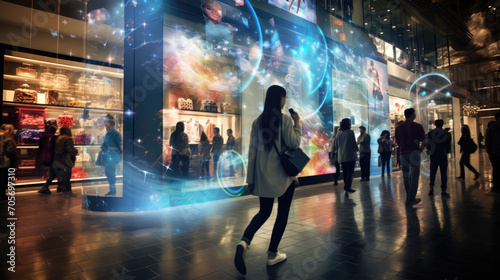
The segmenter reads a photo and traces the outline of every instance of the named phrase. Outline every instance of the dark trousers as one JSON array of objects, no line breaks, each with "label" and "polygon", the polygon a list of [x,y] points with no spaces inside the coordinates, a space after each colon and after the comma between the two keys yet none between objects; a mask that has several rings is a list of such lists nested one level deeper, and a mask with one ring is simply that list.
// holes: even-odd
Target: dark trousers
[{"label": "dark trousers", "polygon": [[[206,177],[210,177],[210,173],[209,160],[202,160],[201,163],[201,177],[204,178],[206,176]],[[206,175],[205,174],[206,172]]]},{"label": "dark trousers", "polygon": [[352,187],[353,177],[355,165],[355,161],[350,161],[352,162],[343,162],[341,163],[342,167],[344,182],[344,189],[347,190],[351,189]]},{"label": "dark trousers", "polygon": [[[213,153],[213,173],[214,177],[216,177],[217,171],[217,167],[220,157],[222,153],[223,152],[217,151]],[[223,176],[223,174],[220,175]]]},{"label": "dark trousers", "polygon": [[421,157],[420,152],[416,152],[408,154],[401,154],[401,163],[404,185],[407,197],[407,202],[410,201],[410,202],[415,200],[418,189],[418,186],[420,173]]},{"label": "dark trousers", "polygon": [[334,182],[337,182],[341,171],[340,165],[337,161],[334,165],[336,169],[336,173],[334,173]]},{"label": "dark trousers", "polygon": [[380,153],[381,158],[382,176],[384,176],[385,172],[385,167],[387,170],[387,174],[390,175],[390,166],[391,152],[384,152]]},{"label": "dark trousers", "polygon": [[107,164],[103,167],[105,167],[105,174],[108,180],[109,186],[111,192],[116,192],[116,165],[111,165]]},{"label": "dark trousers", "polygon": [[435,179],[437,174],[438,167],[439,167],[441,175],[441,192],[445,192],[447,188],[447,174],[448,160],[446,155],[434,156],[430,155],[430,189],[433,190],[434,188],[435,183]]},{"label": "dark trousers", "polygon": [[[57,178],[57,173],[55,169],[51,166],[50,167],[50,171],[46,181],[44,185],[43,184],[43,188],[49,189],[49,187],[52,183],[55,178]],[[60,186],[60,183],[58,179],[58,186]]]},{"label": "dark trousers", "polygon": [[[189,156],[183,155],[173,155],[172,158],[171,168],[174,172],[174,176],[186,178],[188,177],[189,169]],[[181,161],[182,163],[182,168],[181,173],[182,171],[182,176],[178,175],[180,174],[179,170]]]},{"label": "dark trousers", "polygon": [[367,152],[369,153],[360,153],[360,157],[359,162],[360,160],[361,175],[361,179],[363,179],[368,180],[370,176],[370,164],[371,152]]},{"label": "dark trousers", "polygon": [[58,180],[58,189],[59,187],[63,190],[61,191],[71,191],[71,181],[70,183],[72,173],[72,169],[70,168],[65,169],[57,168],[56,171],[57,176]]},{"label": "dark trousers", "polygon": [[478,174],[478,172],[470,163],[470,154],[468,153],[463,152],[460,161],[460,177],[464,178],[465,176],[465,167],[466,167],[473,172],[473,173]]},{"label": "dark trousers", "polygon": [[[291,204],[295,188],[295,182],[292,183],[281,197],[278,197],[278,214],[273,229],[270,244],[268,248],[268,254],[273,255],[277,254],[277,249],[286,227],[288,219]],[[260,208],[258,213],[253,218],[245,231],[242,239],[250,245],[251,241],[256,233],[267,220],[271,214],[274,202],[274,198],[269,198],[259,197],[260,204]]]},{"label": "dark trousers", "polygon": [[500,156],[496,155],[490,155],[490,157],[489,157],[493,168],[492,172],[493,176],[493,187],[500,188]]}]

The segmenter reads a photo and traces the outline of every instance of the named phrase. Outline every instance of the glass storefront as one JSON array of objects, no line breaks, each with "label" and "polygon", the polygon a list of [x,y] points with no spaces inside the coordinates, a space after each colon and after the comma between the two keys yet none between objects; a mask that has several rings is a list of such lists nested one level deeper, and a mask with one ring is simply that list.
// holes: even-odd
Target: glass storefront
[{"label": "glass storefront", "polygon": [[[117,132],[123,137],[123,160],[116,165],[117,191],[111,198],[122,198],[133,204],[132,209],[151,209],[245,194],[247,153],[251,124],[262,112],[266,89],[273,84],[284,85],[288,93],[284,114],[292,107],[303,120],[301,148],[312,158],[299,178],[326,178],[337,170],[328,164],[328,144],[335,128],[344,117],[351,120],[355,135],[359,136],[359,126],[365,126],[372,139],[371,175],[379,174],[376,140],[383,130],[390,130],[393,137],[394,126],[402,117],[403,110],[417,104],[390,96],[388,59],[400,65],[408,62],[400,48],[364,33],[361,17],[361,1],[356,1],[352,7],[341,7],[343,12],[335,16],[319,11],[315,5],[306,4],[293,6],[290,13],[285,13],[279,1],[195,1],[180,0],[123,3],[119,1],[87,1],[84,6],[86,33],[78,37],[84,44],[78,62],[58,58],[58,51],[49,51],[57,58],[27,56],[37,61],[30,66],[11,57],[24,57],[19,51],[5,56],[3,113],[13,111],[5,121],[16,122],[13,116],[22,114],[34,119],[72,118],[80,153],[74,174],[84,181],[83,192],[87,197],[102,198],[109,189],[109,170],[96,165],[96,157],[104,140],[105,131],[103,116],[115,119]],[[33,166],[37,151],[36,137],[24,131],[26,147],[20,148],[23,166]],[[447,107],[437,97],[417,105],[428,109],[423,124],[436,115],[447,119]],[[181,123],[188,137],[187,146],[183,151],[172,150],[177,125]],[[17,103],[9,98],[16,89],[26,93],[36,90],[35,100],[25,97]],[[50,78],[68,84],[64,89],[43,86]],[[41,180],[40,174],[26,172],[19,180]],[[58,104],[49,103],[50,92],[59,89]],[[39,127],[24,127],[18,122],[18,131],[43,129],[41,121]],[[106,205],[107,201],[92,199],[87,206]],[[16,68],[24,68],[25,77],[17,77]],[[180,153],[188,160],[173,157]],[[30,88],[22,87],[28,80]],[[145,208],[134,200],[141,200]]]}]

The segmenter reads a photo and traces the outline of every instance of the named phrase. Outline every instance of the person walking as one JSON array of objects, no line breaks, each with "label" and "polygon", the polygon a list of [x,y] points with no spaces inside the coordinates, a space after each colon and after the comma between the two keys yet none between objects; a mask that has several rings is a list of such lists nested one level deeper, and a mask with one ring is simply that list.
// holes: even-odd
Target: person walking
[{"label": "person walking", "polygon": [[60,134],[57,139],[55,148],[54,159],[52,166],[56,171],[58,180],[63,192],[70,193],[72,192],[70,178],[71,180],[72,169],[74,166],[78,152],[74,145],[71,129],[67,126],[63,126],[60,130]]},{"label": "person walking", "polygon": [[496,192],[500,192],[500,112],[497,112],[495,115],[496,122],[487,128],[485,141],[486,149],[493,168],[492,172],[493,180],[493,184],[492,191]]},{"label": "person walking", "polygon": [[425,132],[421,124],[415,122],[416,116],[415,110],[411,108],[404,110],[406,121],[396,127],[395,131],[395,135],[397,143],[400,147],[401,160],[401,164],[406,195],[406,205],[412,205],[422,202],[420,198],[416,198],[418,187],[420,171],[422,147],[425,147]]},{"label": "person walking", "polygon": [[381,177],[385,177],[385,169],[387,169],[387,176],[391,178],[390,169],[390,161],[392,153],[392,147],[393,145],[390,139],[390,133],[388,130],[384,130],[381,134],[377,141],[378,145],[378,153],[380,154],[381,160],[381,169],[382,167]]},{"label": "person walking", "polygon": [[210,169],[209,165],[210,159],[210,151],[211,147],[207,137],[205,133],[203,131],[201,134],[199,148],[201,159],[201,173],[200,180],[207,179],[210,177]]},{"label": "person walking", "polygon": [[300,118],[298,114],[290,116],[282,114],[282,110],[286,102],[286,91],[282,86],[273,85],[267,90],[263,113],[253,122],[250,137],[250,144],[248,156],[247,182],[249,191],[259,197],[260,206],[259,211],[253,218],[247,227],[240,242],[237,246],[234,261],[235,266],[241,274],[246,275],[246,267],[245,260],[248,249],[255,234],[270,216],[275,198],[278,198],[278,214],[274,225],[268,250],[267,265],[271,266],[286,260],[286,254],[278,252],[278,247],[286,227],[292,200],[297,181],[296,177],[288,176],[280,162],[279,156],[276,150],[275,145],[281,149],[284,145],[291,149],[296,149],[300,146],[301,133]]},{"label": "person walking", "polygon": [[[18,167],[17,160],[16,143],[14,139],[14,129],[13,125],[9,124],[3,124],[0,129],[0,144],[2,149],[0,154],[2,167],[0,169],[0,201],[7,200],[8,198],[6,192],[8,188],[9,178],[9,169],[13,168],[17,169]],[[11,183],[15,183],[14,181],[10,181]]]},{"label": "person walking", "polygon": [[[214,129],[214,135],[212,143],[213,164],[213,174],[215,179],[217,176],[217,168],[219,161],[221,154],[222,156],[223,148],[223,138],[220,134],[220,130],[217,126]],[[220,174],[221,176],[224,174]]]},{"label": "person walking", "polygon": [[115,130],[115,122],[114,118],[108,118],[105,124],[105,128],[107,132],[104,138],[101,148],[103,152],[106,156],[104,162],[105,173],[108,180],[109,186],[109,191],[105,196],[116,195],[116,166],[121,160],[122,151],[121,146],[122,139],[120,133]]},{"label": "person walking", "polygon": [[172,161],[170,167],[172,169],[175,176],[180,177],[179,166],[182,162],[182,177],[187,179],[189,171],[189,163],[191,152],[190,152],[188,135],[184,131],[185,127],[183,122],[177,122],[175,131],[170,135],[169,144],[172,148]]},{"label": "person walking", "polygon": [[333,185],[336,186],[338,185],[338,179],[340,174],[341,168],[340,170],[340,165],[338,161],[338,157],[334,152],[334,142],[335,138],[339,131],[340,127],[335,127],[335,131],[334,134],[330,140],[329,148],[330,146],[329,155],[330,162],[335,168],[335,172],[333,176],[334,176],[334,181]]},{"label": "person walking", "polygon": [[[42,166],[47,166],[49,169],[47,173],[43,173],[46,180],[45,184],[38,190],[38,193],[51,194],[50,188],[49,187],[53,180],[57,178],[56,173],[52,165],[54,158],[55,146],[57,138],[55,134],[57,130],[57,126],[53,125],[52,124],[42,136],[40,140],[39,151],[39,158]],[[58,187],[58,192],[63,190],[59,187]],[[60,185],[58,182],[58,186]]]},{"label": "person walking", "polygon": [[359,151],[360,155],[359,159],[361,171],[361,182],[370,182],[370,168],[371,150],[370,145],[371,139],[370,135],[366,132],[366,128],[363,126],[359,126],[360,136],[358,136],[357,143],[359,146]]},{"label": "person walking", "polygon": [[434,190],[435,180],[437,173],[438,166],[440,168],[441,178],[441,195],[445,197],[449,197],[449,194],[446,193],[447,187],[447,173],[448,161],[447,154],[451,152],[451,134],[443,129],[444,120],[439,119],[434,122],[436,128],[428,132],[427,137],[427,149],[429,153],[430,157],[430,189],[429,194],[430,196],[434,195]]},{"label": "person walking", "polygon": [[351,129],[351,120],[345,117],[340,123],[340,131],[335,138],[334,143],[334,153],[338,155],[338,160],[341,164],[343,172],[344,182],[344,188],[346,196],[350,193],[356,192],[352,188],[352,184],[354,172],[355,164],[357,157],[358,148],[355,137],[354,133]]},{"label": "person walking", "polygon": [[470,129],[468,125],[463,125],[461,130],[462,134],[461,138],[459,140],[458,145],[460,145],[460,151],[462,154],[460,161],[460,175],[456,178],[460,180],[465,180],[465,167],[466,167],[475,174],[474,179],[475,180],[479,179],[480,173],[471,165],[470,160],[470,155],[474,152],[471,147],[475,144],[471,136]]}]

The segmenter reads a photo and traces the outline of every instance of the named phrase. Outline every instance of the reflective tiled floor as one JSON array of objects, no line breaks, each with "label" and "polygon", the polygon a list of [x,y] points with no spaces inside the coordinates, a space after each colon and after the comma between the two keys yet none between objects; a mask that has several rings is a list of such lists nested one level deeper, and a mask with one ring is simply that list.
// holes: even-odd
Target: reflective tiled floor
[{"label": "reflective tiled floor", "polygon": [[[405,208],[401,172],[394,172],[391,178],[373,177],[369,185],[355,179],[354,187],[358,191],[346,199],[341,184],[335,188],[331,183],[297,188],[294,198],[288,226],[279,249],[288,255],[288,261],[273,267],[266,267],[266,252],[276,212],[255,236],[247,257],[248,273],[244,279],[491,279],[499,279],[496,275],[500,249],[500,194],[492,193],[490,183],[491,169],[483,154],[481,159],[476,158],[483,176],[476,183],[468,172],[466,182],[453,180],[457,176],[455,166],[450,169],[449,199],[441,197],[439,187],[434,197],[428,197],[428,178],[422,174],[418,198],[422,198],[422,204]],[[252,196],[228,199],[143,213],[101,213],[82,211],[80,194],[72,197],[53,192],[51,196],[19,191],[16,203],[16,273],[6,272],[6,248],[8,236],[4,230],[0,234],[2,279],[243,279],[232,264],[236,245],[250,219],[258,211],[258,199]],[[2,202],[1,215],[4,224],[7,216],[6,203]]]}]

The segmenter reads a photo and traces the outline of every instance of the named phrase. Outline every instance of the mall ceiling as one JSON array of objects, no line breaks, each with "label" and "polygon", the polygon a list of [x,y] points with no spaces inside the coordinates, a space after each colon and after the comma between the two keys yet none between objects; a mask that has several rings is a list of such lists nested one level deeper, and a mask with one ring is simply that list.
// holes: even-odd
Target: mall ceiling
[{"label": "mall ceiling", "polygon": [[[466,63],[480,63],[489,62],[490,66],[489,69],[482,69],[489,71],[497,71],[500,66],[500,0],[433,0],[433,3],[443,7],[460,22],[463,23],[470,33],[470,39],[468,44],[464,44],[462,40],[456,40],[461,35],[451,31],[450,41],[451,45],[451,65]],[[461,34],[463,40],[467,34]],[[453,30],[453,26],[449,29]]]}]

